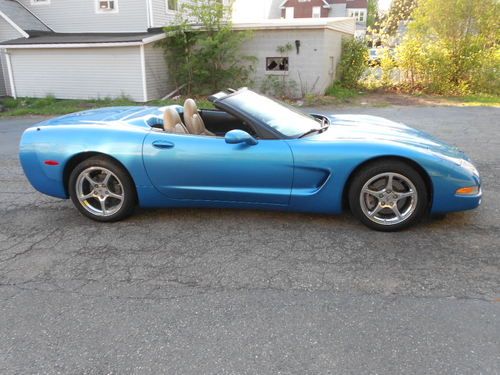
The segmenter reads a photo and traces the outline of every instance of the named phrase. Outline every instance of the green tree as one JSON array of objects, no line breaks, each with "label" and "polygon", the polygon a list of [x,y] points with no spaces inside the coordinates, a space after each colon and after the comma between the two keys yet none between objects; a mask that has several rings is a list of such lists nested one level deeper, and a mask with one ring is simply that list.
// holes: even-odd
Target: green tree
[{"label": "green tree", "polygon": [[379,16],[378,15],[378,0],[368,0],[367,11],[367,27],[372,28],[377,24]]},{"label": "green tree", "polygon": [[419,0],[419,4],[413,14],[414,21],[410,23],[408,32],[398,50],[398,56],[399,64],[405,73],[409,83],[414,88],[421,87],[429,91],[446,94],[460,94],[470,92],[498,92],[499,88],[500,54],[499,44],[500,38],[500,3],[496,0],[484,0],[480,2],[473,0]]},{"label": "green tree", "polygon": [[249,81],[254,70],[253,64],[255,59],[249,56],[242,56],[240,50],[242,43],[250,37],[250,32],[234,32],[231,21],[231,9],[219,0],[193,0],[182,5],[173,25],[165,28],[167,37],[157,44],[163,48],[170,76],[177,87],[185,86],[183,91],[188,95],[192,93],[203,94],[231,86],[243,85]]},{"label": "green tree", "polygon": [[381,21],[381,32],[386,36],[392,37],[396,35],[400,25],[402,22],[407,23],[411,18],[413,12],[417,5],[417,0],[393,0],[390,8],[387,14]]}]

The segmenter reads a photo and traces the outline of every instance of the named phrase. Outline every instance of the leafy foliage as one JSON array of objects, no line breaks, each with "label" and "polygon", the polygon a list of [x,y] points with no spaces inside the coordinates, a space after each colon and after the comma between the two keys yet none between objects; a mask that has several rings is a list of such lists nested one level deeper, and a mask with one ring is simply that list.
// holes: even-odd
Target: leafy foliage
[{"label": "leafy foliage", "polygon": [[249,56],[243,56],[239,53],[242,43],[252,35],[248,32],[234,32],[230,19],[231,12],[230,7],[224,6],[220,0],[193,0],[183,4],[173,25],[165,28],[167,38],[159,42],[159,46],[163,47],[170,76],[177,88],[185,85],[183,91],[188,94],[194,92],[201,94],[215,91],[226,87],[243,85],[248,83],[254,70],[253,64],[255,59]]},{"label": "leafy foliage", "polygon": [[384,34],[391,36],[395,36],[402,22],[403,23],[407,23],[411,18],[414,10],[417,6],[417,0],[392,0],[391,6],[387,15],[382,19],[381,24],[381,28]]},{"label": "leafy foliage", "polygon": [[353,38],[344,38],[342,42],[342,53],[338,68],[340,77],[340,81],[343,86],[349,88],[353,88],[357,86],[360,78],[361,78],[367,67],[368,51],[364,41]]},{"label": "leafy foliage", "polygon": [[409,30],[397,52],[399,65],[405,75],[406,81],[412,89],[420,88],[426,91],[443,94],[463,94],[471,92],[487,92],[498,93],[500,89],[500,51],[498,43],[500,39],[500,3],[496,0],[484,0],[480,2],[473,0],[420,0],[414,14],[414,20],[409,26]]},{"label": "leafy foliage", "polygon": [[378,20],[378,0],[368,0],[367,17],[367,27],[374,27]]}]

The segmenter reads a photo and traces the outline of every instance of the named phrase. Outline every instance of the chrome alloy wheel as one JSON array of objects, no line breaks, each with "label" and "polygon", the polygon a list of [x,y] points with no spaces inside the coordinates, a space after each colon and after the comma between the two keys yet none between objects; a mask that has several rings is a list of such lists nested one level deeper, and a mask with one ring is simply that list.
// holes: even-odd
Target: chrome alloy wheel
[{"label": "chrome alloy wheel", "polygon": [[418,199],[417,191],[413,183],[406,177],[400,174],[394,173],[382,173],[375,176],[366,182],[361,191],[359,199],[362,211],[367,218],[376,223],[389,226],[401,223],[408,219],[414,212],[417,207]]},{"label": "chrome alloy wheel", "polygon": [[108,169],[101,167],[89,167],[80,173],[76,181],[76,193],[78,200],[85,210],[94,215],[105,217],[111,216],[120,210],[123,204],[125,198],[123,185],[116,175]]}]

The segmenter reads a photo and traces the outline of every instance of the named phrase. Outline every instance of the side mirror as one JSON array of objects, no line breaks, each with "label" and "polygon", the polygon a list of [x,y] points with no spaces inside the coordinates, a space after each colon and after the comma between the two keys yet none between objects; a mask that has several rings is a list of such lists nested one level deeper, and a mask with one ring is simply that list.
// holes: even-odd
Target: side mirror
[{"label": "side mirror", "polygon": [[246,132],[242,130],[232,130],[228,132],[227,132],[225,136],[225,142],[228,144],[238,144],[245,143],[248,145],[255,145],[259,142],[249,134]]}]

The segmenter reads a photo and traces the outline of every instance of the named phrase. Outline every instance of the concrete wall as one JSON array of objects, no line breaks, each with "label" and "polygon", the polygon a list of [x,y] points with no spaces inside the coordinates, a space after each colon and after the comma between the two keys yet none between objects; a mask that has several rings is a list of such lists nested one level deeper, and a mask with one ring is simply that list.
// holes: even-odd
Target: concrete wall
[{"label": "concrete wall", "polygon": [[126,96],[137,101],[142,101],[144,97],[141,71],[140,47],[111,47],[109,48],[71,48],[49,49],[12,49],[8,50],[11,56],[16,94],[20,97],[44,97],[50,94],[63,99],[87,99]]},{"label": "concrete wall", "polygon": [[[264,80],[271,76],[281,77],[283,72],[266,72],[266,57],[279,57],[280,53],[276,52],[277,47],[289,43],[293,44],[293,50],[288,53],[289,61],[289,70],[286,75],[288,80],[294,80],[299,88],[297,95],[300,94],[300,79],[304,90],[308,93],[322,94],[331,83],[340,57],[341,51],[340,47],[341,43],[342,33],[323,28],[309,30],[300,30],[296,29],[286,30],[266,30],[254,31],[253,38],[244,44],[242,53],[257,57],[257,62],[254,88],[260,89]],[[300,52],[298,55],[295,46],[295,40],[300,40]]]},{"label": "concrete wall", "polygon": [[42,4],[32,5],[30,0],[20,0],[20,2],[56,32],[143,32],[147,30],[148,26],[148,22],[146,0],[116,0],[118,5],[118,12],[102,13],[96,13],[97,0],[51,0],[49,4]]}]

